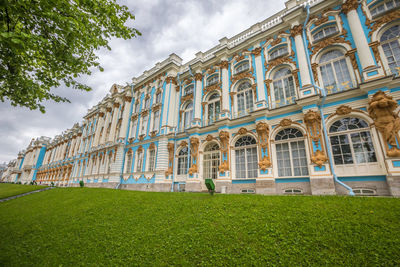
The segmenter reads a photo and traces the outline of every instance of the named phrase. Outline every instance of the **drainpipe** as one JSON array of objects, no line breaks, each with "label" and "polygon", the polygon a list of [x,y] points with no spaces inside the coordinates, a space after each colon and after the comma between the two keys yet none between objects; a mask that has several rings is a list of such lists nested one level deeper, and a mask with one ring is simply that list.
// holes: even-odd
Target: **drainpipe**
[{"label": "drainpipe", "polygon": [[325,117],[324,116],[323,109],[326,99],[327,94],[325,89],[320,87],[316,85],[312,72],[310,58],[308,49],[305,41],[306,35],[305,29],[309,19],[310,13],[310,5],[306,3],[305,7],[307,14],[307,16],[303,26],[303,32],[302,36],[303,44],[306,54],[307,63],[309,70],[312,85],[319,90],[322,96],[322,101],[320,105],[318,105],[320,112],[323,129],[324,138],[327,149],[327,153],[329,158],[329,162],[332,174],[335,182],[341,185],[346,188],[349,192],[350,197],[355,195],[351,187],[345,184],[338,179],[334,169],[332,153],[326,127]]},{"label": "drainpipe", "polygon": [[[124,167],[126,154],[125,148],[127,143],[130,127],[131,117],[129,117],[128,123],[126,131],[126,135],[124,143],[124,148],[122,161],[122,165],[120,175],[120,181],[116,187],[115,189],[119,189],[120,186],[122,182],[123,178]],[[132,97],[130,109],[130,116],[132,115],[133,103],[133,83],[131,86],[131,95]]]}]

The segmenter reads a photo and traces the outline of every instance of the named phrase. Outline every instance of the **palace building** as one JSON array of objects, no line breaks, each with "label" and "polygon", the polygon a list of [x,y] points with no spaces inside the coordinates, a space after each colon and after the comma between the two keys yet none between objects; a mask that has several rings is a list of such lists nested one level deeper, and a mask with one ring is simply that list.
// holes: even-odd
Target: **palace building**
[{"label": "palace building", "polygon": [[100,103],[88,110],[82,121],[53,139],[42,137],[33,140],[25,151],[21,152],[16,160],[10,162],[3,176],[4,180],[15,182],[32,182],[65,186],[78,186],[81,180],[86,186],[151,191],[176,191],[199,192],[206,190],[205,179],[213,179],[217,192],[272,194],[331,194],[386,195],[400,196],[400,119],[398,114],[400,98],[400,0],[394,0],[288,0],[284,10],[231,38],[221,38],[218,45],[205,52],[198,52],[192,60],[184,64],[179,56],[173,54],[136,78],[127,86],[112,85],[109,93]]}]

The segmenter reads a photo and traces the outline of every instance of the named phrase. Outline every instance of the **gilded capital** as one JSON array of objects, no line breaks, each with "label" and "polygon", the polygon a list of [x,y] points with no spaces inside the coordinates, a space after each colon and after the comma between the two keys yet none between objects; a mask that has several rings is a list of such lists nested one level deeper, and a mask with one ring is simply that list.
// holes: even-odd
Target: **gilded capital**
[{"label": "gilded capital", "polygon": [[200,73],[196,73],[195,76],[194,75],[196,81],[201,81],[203,77],[204,76]]},{"label": "gilded capital", "polygon": [[346,14],[352,10],[353,10],[357,9],[358,5],[358,1],[356,0],[347,0],[342,6],[342,11],[345,15]]},{"label": "gilded capital", "polygon": [[298,25],[294,26],[294,27],[290,29],[291,36],[294,37],[302,33],[303,28],[302,25]]}]

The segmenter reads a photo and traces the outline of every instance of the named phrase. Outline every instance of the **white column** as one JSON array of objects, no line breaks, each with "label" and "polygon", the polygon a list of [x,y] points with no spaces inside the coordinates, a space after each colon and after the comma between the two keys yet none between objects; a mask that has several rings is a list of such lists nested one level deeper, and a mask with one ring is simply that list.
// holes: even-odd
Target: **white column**
[{"label": "white column", "polygon": [[262,65],[261,54],[261,48],[256,48],[254,52],[255,58],[256,73],[257,79],[257,88],[258,100],[261,101],[266,101],[266,97],[264,87],[264,78]]},{"label": "white column", "polygon": [[195,78],[196,84],[195,82],[195,87],[194,106],[194,119],[193,121],[195,125],[200,125],[201,121],[201,112],[202,92],[202,79],[203,77],[201,73],[196,73]]},{"label": "white column", "polygon": [[167,147],[168,143],[168,139],[164,137],[163,137],[159,139],[157,150],[156,165],[156,169],[157,173],[156,174],[156,180],[164,180],[165,176],[164,172],[167,170],[168,166],[168,149]]},{"label": "white column", "polygon": [[113,106],[113,114],[111,122],[112,123],[111,126],[110,133],[108,137],[108,142],[113,142],[115,139],[116,127],[118,119],[119,108],[120,104],[119,102],[115,102]]},{"label": "white column", "polygon": [[68,157],[72,157],[73,155],[73,150],[75,146],[76,142],[76,136],[73,136],[70,146],[68,154]]},{"label": "white column", "polygon": [[99,113],[98,122],[97,121],[95,136],[93,146],[96,147],[99,145],[101,130],[104,125],[104,110],[101,109]]},{"label": "white column", "polygon": [[125,138],[126,136],[127,129],[128,123],[130,118],[129,118],[132,101],[132,97],[128,96],[125,96],[124,100],[125,102],[124,110],[123,112],[121,125],[120,129],[119,138]]},{"label": "white column", "polygon": [[229,64],[228,61],[222,61],[220,64],[222,72],[222,112],[224,113],[228,113],[228,115],[230,111],[229,104],[229,83],[228,68]]},{"label": "white column", "polygon": [[100,144],[104,144],[106,142],[106,138],[107,128],[110,121],[111,113],[112,108],[110,106],[106,108],[107,113],[106,114],[106,119],[105,119],[103,132],[100,142]]},{"label": "white column", "polygon": [[173,127],[177,126],[178,115],[179,105],[179,92],[176,91],[177,88],[178,87],[173,85],[170,94],[170,104],[171,102],[168,118],[168,122],[169,126]]},{"label": "white column", "polygon": [[[346,10],[347,12],[347,16],[349,23],[350,29],[355,43],[362,68],[364,71],[368,67],[372,67],[376,65],[374,61],[369,47],[368,42],[366,37],[358,15],[356,9],[357,5],[353,5],[350,10]],[[352,2],[351,0],[347,2]]]},{"label": "white column", "polygon": [[164,104],[162,107],[163,108],[162,127],[168,126],[167,125],[169,124],[168,119],[168,110],[169,108],[171,112],[172,111],[174,107],[172,107],[171,103],[171,98],[170,96],[172,91],[175,90],[176,82],[176,81],[175,77],[167,77],[166,81],[167,83],[165,95],[165,99]]},{"label": "white column", "polygon": [[303,90],[303,88],[311,86],[311,83],[310,74],[307,62],[306,53],[304,47],[302,35],[302,27],[301,25],[297,25],[292,28],[291,32],[294,37],[296,50],[297,62],[298,62],[301,80],[301,86]]},{"label": "white column", "polygon": [[65,159],[64,158],[64,154],[65,155],[68,144],[68,143],[69,142],[65,141],[64,140],[63,147],[61,155],[61,160]]}]

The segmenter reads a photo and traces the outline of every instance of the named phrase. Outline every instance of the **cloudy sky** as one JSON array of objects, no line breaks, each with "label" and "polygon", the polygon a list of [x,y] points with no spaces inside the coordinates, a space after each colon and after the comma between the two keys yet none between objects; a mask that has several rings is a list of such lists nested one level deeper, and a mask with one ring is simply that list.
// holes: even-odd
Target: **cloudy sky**
[{"label": "cloudy sky", "polygon": [[156,62],[160,62],[168,57],[171,53],[175,53],[182,58],[184,63],[194,58],[198,51],[206,51],[218,44],[218,40],[224,37],[231,37],[276,13],[284,8],[284,0],[267,0],[261,1],[251,0],[126,0],[120,0],[121,4],[127,5],[137,18],[131,24],[141,32],[142,36],[129,40],[112,40],[110,44],[112,51],[98,50],[99,61],[106,71],[102,72],[95,71],[90,77],[83,77],[87,84],[94,89],[90,92],[81,92],[66,88],[55,88],[54,92],[70,99],[72,103],[63,103],[45,102],[46,111],[45,115],[38,111],[32,111],[25,108],[10,106],[8,102],[0,103],[0,163],[15,158],[20,150],[26,148],[32,137],[47,136],[52,137],[71,127],[77,122],[81,122],[88,108],[98,103],[108,92],[113,83],[124,85],[134,77],[138,77],[144,70],[152,68]]}]

